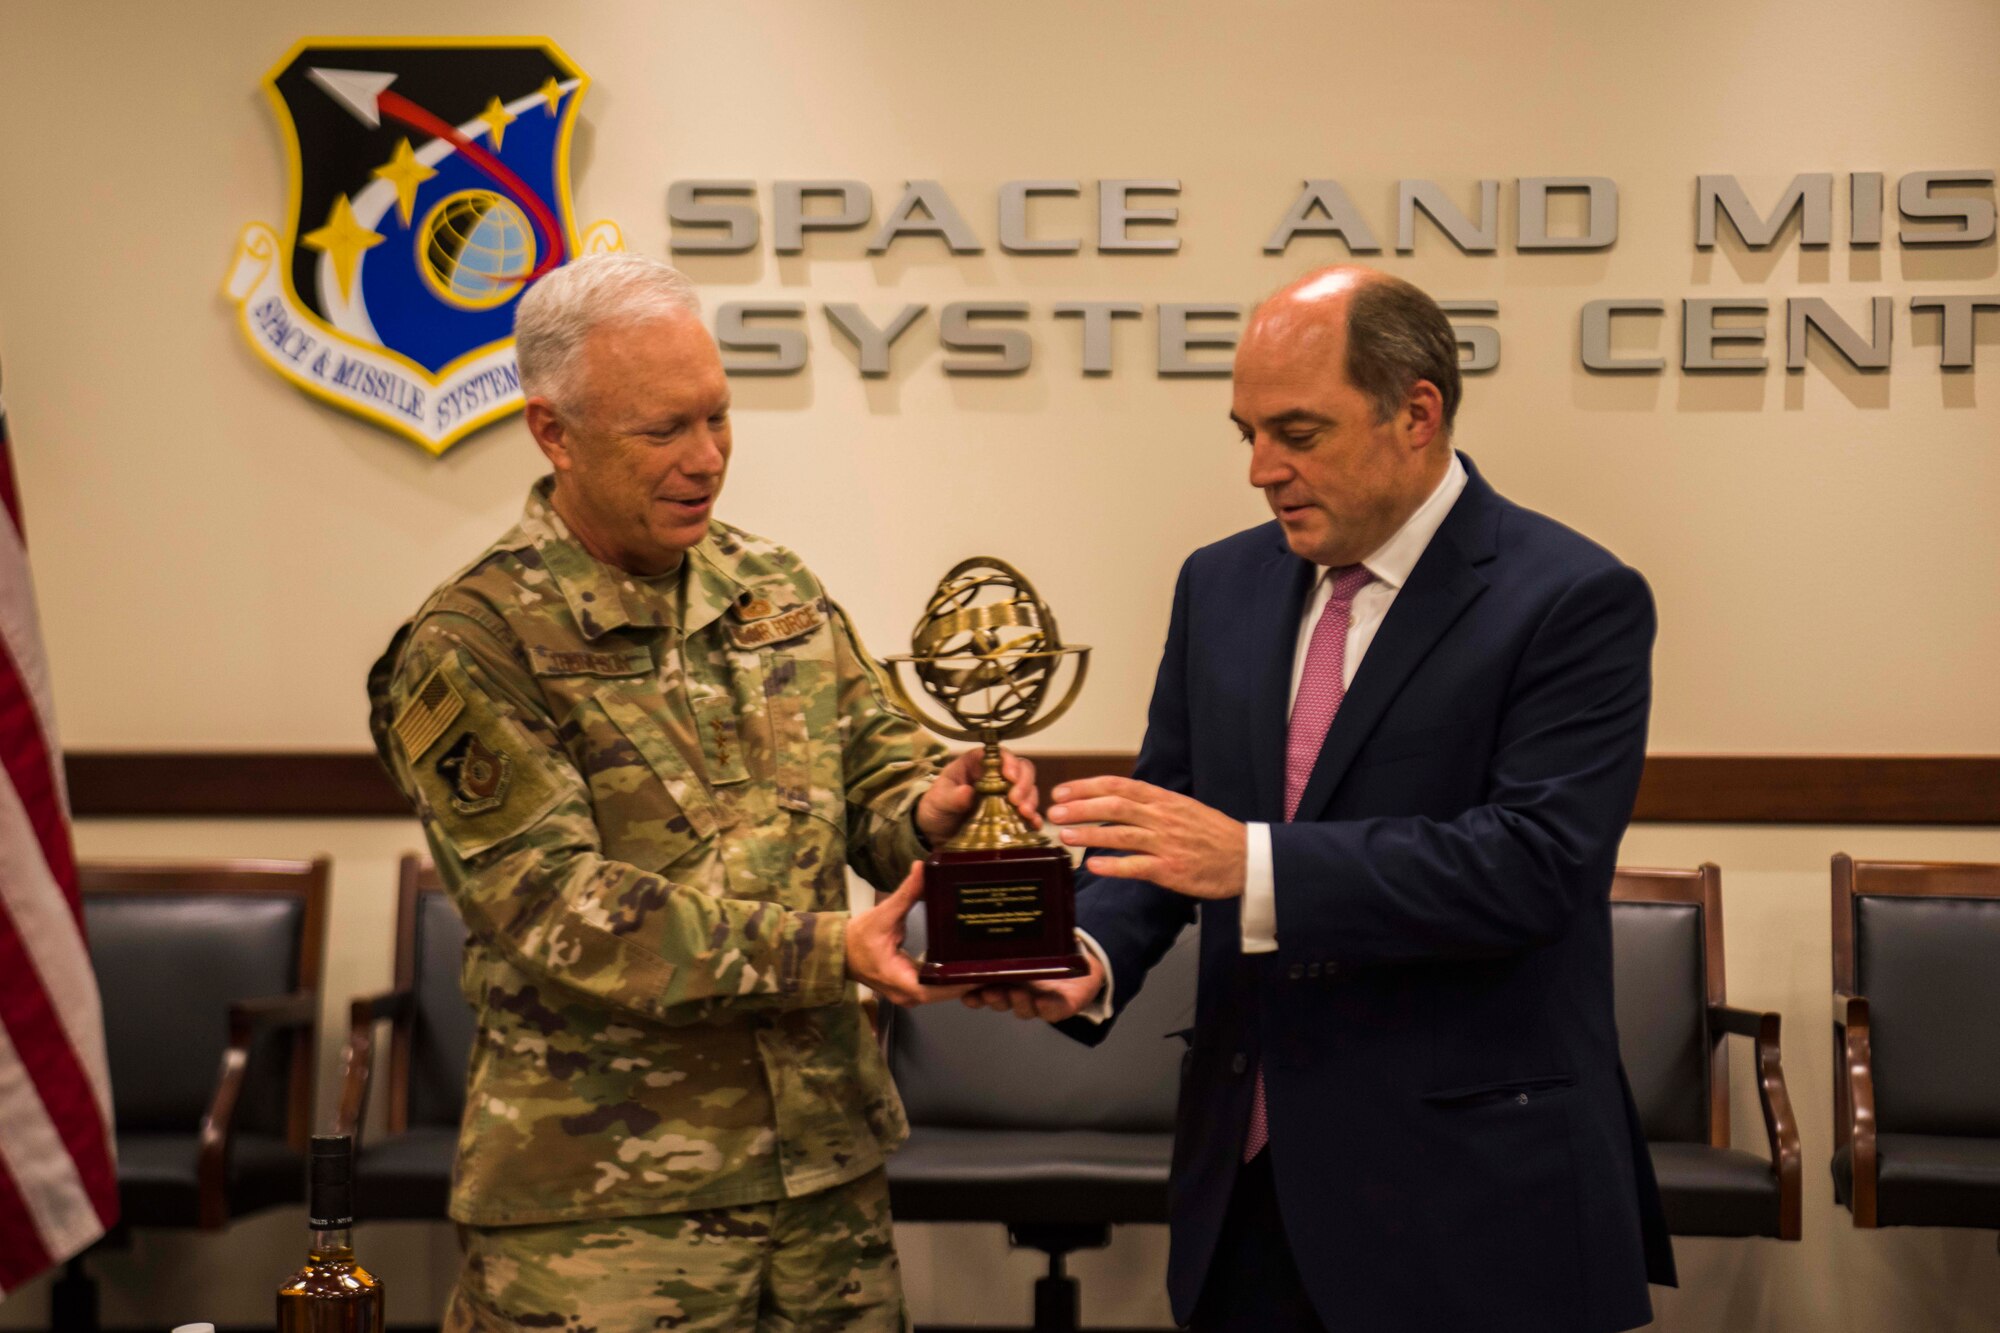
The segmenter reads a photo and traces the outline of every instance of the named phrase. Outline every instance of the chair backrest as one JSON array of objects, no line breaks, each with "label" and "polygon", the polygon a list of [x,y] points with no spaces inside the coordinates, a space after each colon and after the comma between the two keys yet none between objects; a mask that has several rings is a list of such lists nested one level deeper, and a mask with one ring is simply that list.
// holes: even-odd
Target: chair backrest
[{"label": "chair backrest", "polygon": [[[323,956],[329,863],[323,858],[311,862],[246,860],[168,864],[83,863],[78,868],[89,947],[100,990],[117,1128],[122,1132],[195,1132],[211,1099],[228,1039],[229,1003],[302,991],[318,994]],[[234,1124],[238,1130],[287,1134],[302,1150],[312,1115],[313,1031],[267,1034],[252,1050]]]},{"label": "chair backrest", "polygon": [[1868,997],[1877,1125],[1885,1132],[2000,1137],[2000,950],[2000,864],[1858,861],[1839,853],[1832,865],[1834,989]]},{"label": "chair backrest", "polygon": [[398,1132],[414,1125],[457,1126],[463,1111],[467,1067],[476,1027],[475,1015],[462,994],[460,982],[467,932],[432,863],[408,854],[401,861],[396,964],[396,987],[412,992],[411,1022],[398,1028],[391,1052],[390,1129]]},{"label": "chair backrest", "polygon": [[1728,1144],[1727,1064],[1710,1028],[1708,1005],[1724,1003],[1719,869],[1711,863],[1692,870],[1618,869],[1612,891],[1615,1009],[1621,1057],[1648,1141]]},{"label": "chair backrest", "polygon": [[[1198,931],[1190,927],[1148,977],[1141,992],[1122,1013],[1112,1034],[1098,1048],[1087,1048],[1042,1023],[949,1003],[892,1011],[888,1029],[890,1065],[912,1124],[966,1128],[1170,1132],[1173,1126],[1184,1041],[1170,1034],[1192,1027],[1198,957]],[[912,914],[908,948],[922,949],[921,910]]]}]

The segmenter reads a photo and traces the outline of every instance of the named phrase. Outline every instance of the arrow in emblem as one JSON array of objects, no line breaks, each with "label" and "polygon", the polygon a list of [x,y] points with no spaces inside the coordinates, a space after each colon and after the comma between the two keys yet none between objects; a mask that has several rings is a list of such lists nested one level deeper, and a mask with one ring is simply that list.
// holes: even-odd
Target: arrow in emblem
[{"label": "arrow in emblem", "polygon": [[306,76],[371,128],[379,128],[381,120],[379,105],[380,95],[399,77],[392,73],[312,67],[307,69]]}]

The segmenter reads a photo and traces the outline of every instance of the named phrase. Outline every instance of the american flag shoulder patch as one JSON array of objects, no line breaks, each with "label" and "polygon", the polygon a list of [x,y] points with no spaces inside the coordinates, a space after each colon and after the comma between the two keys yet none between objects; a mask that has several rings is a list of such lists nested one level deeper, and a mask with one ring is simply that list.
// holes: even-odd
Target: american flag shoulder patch
[{"label": "american flag shoulder patch", "polygon": [[464,700],[443,673],[445,666],[441,662],[417,689],[393,722],[392,728],[401,740],[407,757],[413,761],[425,753],[439,738],[464,709]]}]

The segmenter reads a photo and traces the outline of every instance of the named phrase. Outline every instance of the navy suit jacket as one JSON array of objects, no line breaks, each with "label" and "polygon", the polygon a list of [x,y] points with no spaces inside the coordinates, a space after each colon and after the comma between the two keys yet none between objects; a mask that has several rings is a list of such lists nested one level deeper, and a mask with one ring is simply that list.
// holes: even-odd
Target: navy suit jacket
[{"label": "navy suit jacket", "polygon": [[[1182,567],[1136,776],[1272,830],[1278,951],[1247,955],[1240,948],[1240,898],[1202,904],[1198,1010],[1183,1073],[1173,1161],[1169,1294],[1178,1320],[1191,1317],[1236,1176],[1258,1062],[1263,1064],[1279,1207],[1308,1294],[1331,1330],[1618,1330],[1650,1320],[1647,1280],[1672,1284],[1673,1262],[1649,1157],[1620,1064],[1614,1022],[1608,890],[1644,763],[1655,616],[1642,576],[1575,532],[1500,498],[1466,459],[1468,483],[1381,623],[1332,724],[1293,823],[1283,819],[1286,732],[1296,635],[1315,567],[1291,553],[1276,522],[1198,550]],[[1194,901],[1150,884],[1082,874],[1077,921],[1105,950],[1121,1010],[1197,908]],[[1093,1044],[1110,1028],[1075,1019],[1063,1030]]]}]

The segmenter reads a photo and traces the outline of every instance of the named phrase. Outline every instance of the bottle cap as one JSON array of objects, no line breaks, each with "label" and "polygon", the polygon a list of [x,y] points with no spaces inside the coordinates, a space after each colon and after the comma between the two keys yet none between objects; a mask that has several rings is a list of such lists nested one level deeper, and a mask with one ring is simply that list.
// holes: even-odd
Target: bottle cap
[{"label": "bottle cap", "polygon": [[308,1224],[315,1230],[330,1230],[351,1227],[354,1219],[352,1173],[353,1161],[353,1141],[349,1135],[314,1135],[311,1140],[309,1159]]}]

